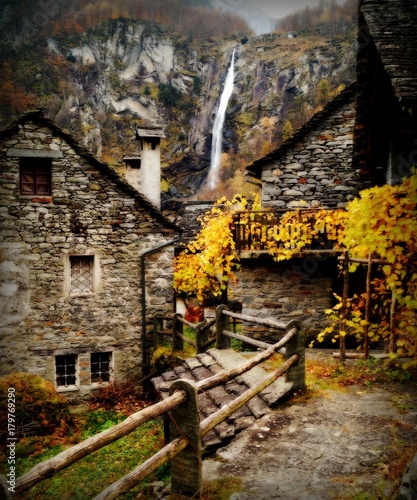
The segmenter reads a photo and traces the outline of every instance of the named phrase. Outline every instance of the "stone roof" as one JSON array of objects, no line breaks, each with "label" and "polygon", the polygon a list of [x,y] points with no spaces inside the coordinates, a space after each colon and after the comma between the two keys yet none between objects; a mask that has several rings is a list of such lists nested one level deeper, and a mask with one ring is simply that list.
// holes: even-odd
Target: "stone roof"
[{"label": "stone roof", "polygon": [[362,43],[366,43],[366,35],[368,34],[375,44],[385,69],[390,77],[396,97],[408,99],[417,99],[417,30],[416,26],[417,20],[417,0],[363,0],[361,7],[361,12],[365,20],[368,32],[363,37]]},{"label": "stone roof", "polygon": [[64,131],[51,120],[44,117],[42,110],[35,110],[24,114],[5,129],[0,132],[0,142],[1,142],[17,132],[21,124],[31,121],[42,126],[47,127],[64,140],[72,147],[77,154],[96,168],[105,176],[113,181],[122,190],[137,200],[141,205],[145,207],[154,218],[165,228],[181,233],[182,229],[167,219],[163,214],[148,198],[143,195],[123,179],[111,168],[105,163],[100,160],[84,147],[71,135]]},{"label": "stone roof", "polygon": [[165,136],[163,130],[161,126],[149,126],[145,127],[138,127],[136,130],[136,135],[139,137],[153,137],[164,138]]},{"label": "stone roof", "polygon": [[304,138],[307,134],[316,129],[330,116],[348,102],[350,102],[354,100],[356,89],[356,84],[352,83],[328,103],[326,105],[323,109],[318,112],[311,118],[290,137],[281,144],[280,147],[263,157],[255,161],[245,169],[260,179],[263,167],[270,166],[272,162],[279,159]]}]

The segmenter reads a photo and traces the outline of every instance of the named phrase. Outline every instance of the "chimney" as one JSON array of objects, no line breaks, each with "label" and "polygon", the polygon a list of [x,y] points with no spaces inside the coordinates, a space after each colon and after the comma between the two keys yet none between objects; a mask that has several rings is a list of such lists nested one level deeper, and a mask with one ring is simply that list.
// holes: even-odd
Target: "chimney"
[{"label": "chimney", "polygon": [[147,126],[149,127],[137,128],[135,138],[138,142],[138,152],[132,155],[122,157],[126,167],[125,175],[126,181],[130,184],[159,208],[161,207],[161,190],[160,186],[161,178],[160,145],[161,138],[165,137],[162,127],[158,126]]}]

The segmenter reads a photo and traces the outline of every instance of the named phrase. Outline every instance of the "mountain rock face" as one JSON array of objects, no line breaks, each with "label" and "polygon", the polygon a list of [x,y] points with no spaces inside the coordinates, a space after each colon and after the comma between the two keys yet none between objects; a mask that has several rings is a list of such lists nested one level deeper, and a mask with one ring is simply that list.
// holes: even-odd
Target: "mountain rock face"
[{"label": "mountain rock face", "polygon": [[[229,102],[223,134],[223,150],[230,152],[247,164],[266,151],[259,144],[279,145],[283,123],[288,119],[297,121],[307,112],[311,115],[317,107],[317,89],[322,80],[328,80],[331,91],[354,80],[354,28],[347,27],[346,32],[333,39],[312,35],[293,37],[286,34],[273,34],[241,39],[237,36],[224,40],[195,39],[171,31],[156,24],[124,19],[114,19],[70,37],[54,36],[45,41],[43,66],[53,66],[56,89],[42,94],[42,103],[48,116],[75,135],[87,147],[116,169],[122,165],[122,156],[135,152],[134,129],[142,123],[164,125],[166,138],[162,145],[163,186],[165,199],[172,197],[187,198],[197,193],[204,185],[210,161],[212,126],[232,52],[236,47],[235,80],[234,91]],[[264,118],[269,118],[270,130],[265,129]]]}]

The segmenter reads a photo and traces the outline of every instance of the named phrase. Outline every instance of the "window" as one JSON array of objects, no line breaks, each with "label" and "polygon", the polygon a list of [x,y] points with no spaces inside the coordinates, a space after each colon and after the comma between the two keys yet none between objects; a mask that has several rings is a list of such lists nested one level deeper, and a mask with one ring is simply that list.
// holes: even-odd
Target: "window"
[{"label": "window", "polygon": [[52,160],[49,158],[36,158],[24,157],[20,159],[20,191],[21,195],[51,195],[51,172]]},{"label": "window", "polygon": [[70,256],[70,260],[71,284],[70,289],[71,293],[87,293],[93,291],[93,276],[94,256]]},{"label": "window", "polygon": [[55,357],[56,377],[56,386],[59,387],[77,386],[77,355],[59,355]]},{"label": "window", "polygon": [[111,356],[111,352],[105,352],[101,353],[92,353],[90,358],[91,370],[91,383],[97,383],[106,382],[110,381]]}]

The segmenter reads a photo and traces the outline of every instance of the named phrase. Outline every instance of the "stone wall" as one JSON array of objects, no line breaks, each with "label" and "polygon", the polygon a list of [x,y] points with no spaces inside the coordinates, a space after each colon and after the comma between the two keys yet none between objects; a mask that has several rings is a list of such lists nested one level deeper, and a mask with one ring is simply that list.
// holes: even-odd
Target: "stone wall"
[{"label": "stone wall", "polygon": [[324,110],[279,149],[262,160],[262,179],[263,187],[262,200],[264,206],[280,209],[290,209],[296,207],[344,207],[349,199],[357,195],[359,191],[365,187],[364,180],[360,175],[359,171],[352,168],[352,157],[354,118],[354,98],[351,91],[329,105],[330,111]]},{"label": "stone wall", "polygon": [[[337,265],[335,257],[324,256],[318,259],[314,257],[297,258],[278,263],[267,257],[242,261],[242,267],[238,274],[238,285],[233,287],[230,299],[241,301],[243,314],[264,318],[270,318],[286,322],[294,319],[303,322],[307,343],[315,338],[325,325],[326,321],[325,309],[332,307],[334,287],[338,284],[334,282],[337,275]],[[274,341],[279,338],[272,335],[272,331],[260,326],[251,326],[247,323],[243,329],[258,339]]]},{"label": "stone wall", "polygon": [[[18,371],[35,373],[55,382],[55,355],[74,354],[78,356],[78,388],[65,394],[71,399],[79,399],[91,393],[90,353],[111,352],[113,377],[116,382],[124,380],[133,373],[140,379],[142,368],[142,284],[141,262],[145,262],[146,304],[146,317],[172,312],[172,245],[154,252],[145,259],[141,258],[142,253],[172,240],[178,235],[170,223],[165,226],[163,216],[145,201],[142,196],[122,181],[106,166],[86,155],[55,128],[35,119],[21,121],[17,127],[2,137],[0,145],[0,220],[1,224],[0,257],[1,286],[0,291],[2,323],[0,345],[2,374]],[[52,158],[52,196],[21,196],[19,189],[19,159],[22,155]],[[93,292],[75,293],[70,291],[71,270],[70,258],[75,255],[94,257],[94,288]]]}]

